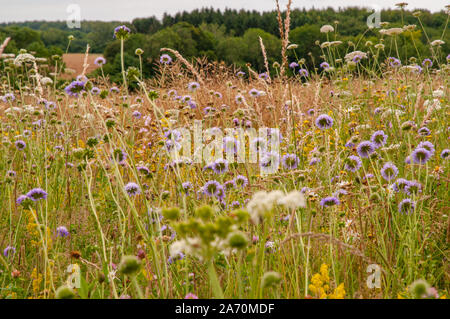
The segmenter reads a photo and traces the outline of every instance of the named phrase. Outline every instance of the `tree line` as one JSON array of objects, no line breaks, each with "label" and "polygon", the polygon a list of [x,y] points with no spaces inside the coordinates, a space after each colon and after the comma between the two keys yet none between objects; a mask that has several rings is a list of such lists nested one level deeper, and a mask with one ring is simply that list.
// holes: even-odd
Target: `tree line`
[{"label": "tree line", "polygon": [[[0,24],[0,40],[10,35],[12,39],[5,52],[17,53],[19,49],[24,48],[41,56],[49,56],[66,52],[84,52],[88,43],[93,53],[103,53],[108,62],[104,68],[106,74],[119,81],[120,65],[119,57],[120,43],[113,38],[113,28],[123,23],[132,30],[132,34],[127,40],[125,47],[125,62],[127,66],[139,65],[139,58],[135,54],[136,47],[143,49],[144,77],[153,75],[153,64],[160,59],[160,47],[169,47],[177,50],[187,58],[205,56],[212,60],[217,60],[243,67],[246,63],[250,63],[254,69],[262,71],[264,67],[258,38],[261,37],[266,48],[270,64],[275,61],[280,61],[281,44],[276,11],[264,12],[244,10],[203,8],[189,12],[184,11],[173,15],[166,14],[160,19],[153,17],[134,19],[131,23],[116,21],[109,22],[95,21],[82,21],[80,29],[69,29],[64,21],[51,22],[41,21],[33,21],[18,23]],[[379,29],[368,30],[366,22],[370,12],[363,8],[352,7],[340,9],[294,9],[291,13],[291,23],[290,42],[298,44],[298,48],[289,52],[291,60],[305,58],[310,66],[320,60],[321,50],[317,43],[327,40],[326,35],[318,31],[323,24],[335,25],[338,35],[338,40],[348,43],[353,43],[355,49],[364,50],[364,44],[368,41],[378,42]],[[400,27],[414,24],[418,26],[415,31],[399,36],[399,41],[402,48],[399,52],[401,59],[417,55],[417,50],[422,57],[430,56],[427,42],[441,37],[449,16],[444,11],[432,13],[426,10],[421,10],[420,20],[426,33],[422,32],[417,18],[409,11],[396,10],[385,10],[381,12],[382,21],[390,22],[389,27]],[[449,52],[450,34],[444,34],[443,52]],[[393,50],[390,43],[385,43],[387,53]],[[410,42],[411,36],[417,41],[417,48]],[[68,47],[68,35],[74,35],[73,39]],[[342,50],[349,50],[343,46]]]}]

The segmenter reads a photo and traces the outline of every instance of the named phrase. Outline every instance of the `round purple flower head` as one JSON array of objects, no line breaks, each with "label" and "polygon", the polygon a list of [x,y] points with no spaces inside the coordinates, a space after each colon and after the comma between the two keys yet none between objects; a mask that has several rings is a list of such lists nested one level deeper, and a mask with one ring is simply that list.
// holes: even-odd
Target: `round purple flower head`
[{"label": "round purple flower head", "polygon": [[423,67],[427,68],[431,68],[433,64],[433,62],[428,58],[427,58],[423,60],[422,65]]},{"label": "round purple flower head", "polygon": [[299,65],[299,64],[295,62],[291,62],[289,65],[290,68],[294,69],[298,67]]},{"label": "round purple flower head", "polygon": [[449,157],[450,153],[450,149],[444,149],[441,153],[441,155],[440,155],[442,159],[447,160]]},{"label": "round purple flower head", "polygon": [[431,132],[427,127],[423,127],[418,130],[418,134],[422,136],[427,136],[431,134]]},{"label": "round purple flower head", "polygon": [[200,84],[197,82],[190,82],[188,85],[188,90],[192,92],[196,91],[199,87],[200,89]]},{"label": "round purple flower head", "polygon": [[58,228],[57,226],[56,232],[58,237],[65,237],[69,236],[69,232],[67,228],[64,226],[59,226]]},{"label": "round purple flower head", "polygon": [[339,205],[340,203],[339,199],[333,196],[329,196],[331,197],[327,197],[323,198],[320,202],[320,205],[324,207],[328,207],[336,205]]},{"label": "round purple flower head", "polygon": [[66,93],[70,96],[76,97],[76,98],[80,96],[81,93],[85,92],[85,82],[81,81],[73,81],[64,89]]},{"label": "round purple flower head", "polygon": [[141,193],[141,189],[140,189],[139,185],[133,182],[131,182],[124,186],[124,188],[125,190],[129,196],[133,196],[137,195]]},{"label": "round purple flower head", "polygon": [[15,248],[11,246],[8,246],[4,249],[3,254],[6,257],[12,256],[11,255],[15,254],[16,250]]},{"label": "round purple flower head", "polygon": [[248,181],[247,177],[246,177],[242,175],[238,175],[234,180],[235,184],[240,187],[244,188],[248,183]]},{"label": "round purple flower head", "polygon": [[357,147],[357,152],[361,158],[368,158],[375,150],[375,146],[372,142],[368,141],[362,141]]},{"label": "round purple flower head", "polygon": [[358,156],[352,155],[346,159],[344,167],[347,171],[355,172],[361,168],[362,166],[362,164],[361,160]]},{"label": "round purple flower head", "polygon": [[219,194],[220,190],[223,187],[217,181],[213,180],[210,181],[209,181],[203,186],[203,190],[206,195],[210,196],[214,196]]},{"label": "round purple flower head", "polygon": [[254,88],[252,88],[249,92],[250,96],[252,97],[256,97],[260,96],[261,92],[260,94],[260,91]]},{"label": "round purple flower head", "polygon": [[381,174],[383,178],[387,181],[390,181],[394,179],[398,174],[398,168],[393,164],[389,162],[387,164],[386,162],[381,170]]},{"label": "round purple flower head", "polygon": [[228,170],[228,161],[224,159],[217,159],[212,165],[212,167],[213,171],[217,174],[222,174],[227,172]]},{"label": "round purple flower head", "polygon": [[114,38],[123,39],[125,39],[131,32],[131,31],[127,26],[123,25],[119,26],[114,29]]},{"label": "round purple flower head", "polygon": [[422,192],[422,184],[416,181],[409,181],[407,185],[405,186],[405,190],[404,192],[409,195],[417,194]]},{"label": "round purple flower head", "polygon": [[431,152],[425,148],[421,147],[417,148],[412,152],[411,157],[414,163],[417,164],[424,164],[429,160],[431,156]]},{"label": "round purple flower head", "polygon": [[15,100],[15,97],[13,93],[8,93],[1,97],[1,98],[4,103],[11,102]]},{"label": "round purple flower head", "polygon": [[412,212],[414,212],[415,206],[415,202],[408,198],[406,199],[404,199],[399,203],[398,208],[399,213],[403,213],[408,214]]},{"label": "round purple flower head", "polygon": [[105,64],[106,64],[106,59],[103,57],[97,57],[94,62],[94,64],[101,67],[102,66]]},{"label": "round purple flower head", "polygon": [[434,155],[435,151],[434,145],[432,143],[428,141],[425,141],[418,144],[417,148],[424,148],[430,152],[432,157]]},{"label": "round purple flower head", "polygon": [[21,195],[16,199],[16,203],[19,205],[21,205],[23,201],[24,201],[29,198],[25,195]]},{"label": "round purple flower head", "polygon": [[409,183],[409,181],[403,178],[400,178],[396,180],[396,181],[393,185],[393,190],[396,192],[402,191],[400,192],[406,192],[405,189],[406,187]]},{"label": "round purple flower head", "polygon": [[302,68],[302,69],[299,70],[299,72],[300,76],[307,77],[309,76],[309,73],[307,69]]},{"label": "round purple flower head", "polygon": [[282,158],[282,164],[284,168],[291,170],[291,169],[295,169],[297,168],[299,163],[299,159],[296,154],[285,154]]},{"label": "round purple flower head", "polygon": [[182,187],[185,193],[188,194],[190,189],[192,189],[192,184],[189,182],[183,182],[182,185]]},{"label": "round purple flower head", "polygon": [[320,65],[320,67],[324,69],[325,70],[329,69],[330,67],[330,65],[326,62],[322,62]]},{"label": "round purple flower head", "polygon": [[24,150],[26,146],[26,143],[22,140],[17,140],[15,143],[16,148],[19,150]]},{"label": "round purple flower head", "polygon": [[331,128],[333,124],[333,119],[329,116],[325,114],[323,114],[318,116],[315,122],[316,126],[320,129],[323,130]]},{"label": "round purple flower head", "polygon": [[162,64],[166,64],[167,65],[172,63],[172,59],[169,54],[165,54],[161,55],[160,59],[160,63]]},{"label": "round purple flower head", "polygon": [[40,188],[34,188],[27,193],[26,196],[33,201],[37,201],[41,199],[46,199],[48,195],[48,193],[42,189]]},{"label": "round purple flower head", "polygon": [[374,132],[371,138],[372,143],[374,144],[376,148],[378,148],[382,146],[386,143],[387,137],[387,135],[381,130]]}]

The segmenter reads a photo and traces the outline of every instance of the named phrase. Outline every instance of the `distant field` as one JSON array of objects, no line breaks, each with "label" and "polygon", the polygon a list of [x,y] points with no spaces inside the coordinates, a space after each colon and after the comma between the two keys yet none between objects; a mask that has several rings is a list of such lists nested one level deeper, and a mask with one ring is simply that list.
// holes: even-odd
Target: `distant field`
[{"label": "distant field", "polygon": [[[68,68],[76,71],[72,74],[73,73],[67,73],[63,75],[63,78],[71,78],[82,73],[85,55],[84,53],[71,53],[67,54],[63,54],[63,60]],[[88,62],[89,66],[86,73],[87,74],[93,71],[99,67],[94,64],[95,58],[103,56],[100,54],[89,54],[88,58]]]}]

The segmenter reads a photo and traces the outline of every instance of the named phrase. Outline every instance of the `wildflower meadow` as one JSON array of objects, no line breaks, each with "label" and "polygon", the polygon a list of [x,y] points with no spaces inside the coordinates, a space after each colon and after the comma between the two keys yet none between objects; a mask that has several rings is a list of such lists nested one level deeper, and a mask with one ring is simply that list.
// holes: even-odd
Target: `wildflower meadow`
[{"label": "wildflower meadow", "polygon": [[[290,0],[285,11],[279,5],[276,18],[281,40],[280,60],[271,59],[261,36],[254,43],[263,62],[263,69],[229,64],[204,57],[188,58],[172,47],[160,48],[159,59],[153,61],[154,77],[145,76],[142,44],[127,48],[133,30],[122,24],[108,30],[119,46],[118,75],[114,82],[102,70],[113,61],[98,56],[95,73],[87,73],[90,46],[85,49],[83,72],[64,79],[64,65],[59,54],[47,59],[32,51],[18,48],[17,53],[3,53],[14,38],[1,39],[0,55],[0,298],[13,299],[67,298],[86,299],[206,299],[213,298],[284,299],[446,299],[450,290],[449,148],[449,90],[450,54],[444,50],[447,22],[439,37],[428,37],[426,28],[422,28],[420,11],[403,13],[415,18],[416,24],[400,25],[401,21],[382,22],[370,41],[348,41],[340,35],[338,20],[316,29],[328,40],[315,43],[321,59],[295,54],[302,43],[290,42]],[[405,59],[400,40],[415,48],[418,31],[426,37],[425,52],[417,50]],[[127,64],[125,50],[134,50],[137,64]],[[67,38],[67,51],[75,38]]]}]

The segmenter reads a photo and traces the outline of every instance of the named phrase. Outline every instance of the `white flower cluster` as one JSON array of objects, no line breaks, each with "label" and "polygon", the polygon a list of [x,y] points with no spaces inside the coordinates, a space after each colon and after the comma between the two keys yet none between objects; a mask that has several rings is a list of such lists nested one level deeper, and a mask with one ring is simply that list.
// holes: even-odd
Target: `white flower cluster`
[{"label": "white flower cluster", "polygon": [[367,53],[360,51],[354,51],[345,55],[344,59],[348,62],[349,61],[353,61],[354,58],[358,56],[362,59],[367,58]]},{"label": "white flower cluster", "polygon": [[20,54],[15,58],[14,63],[16,66],[20,66],[24,63],[30,63],[35,62],[36,58],[32,55],[28,53],[22,53],[24,54]]},{"label": "white flower cluster", "polygon": [[327,33],[332,32],[334,31],[334,27],[330,25],[325,25],[321,27],[320,30],[321,33]]},{"label": "white flower cluster", "polygon": [[254,194],[252,198],[247,205],[247,209],[253,222],[258,223],[263,219],[265,215],[273,209],[275,205],[281,205],[289,209],[295,209],[299,207],[305,207],[306,203],[304,195],[298,191],[293,191],[287,194],[281,191],[277,190],[269,192],[261,191]]}]

